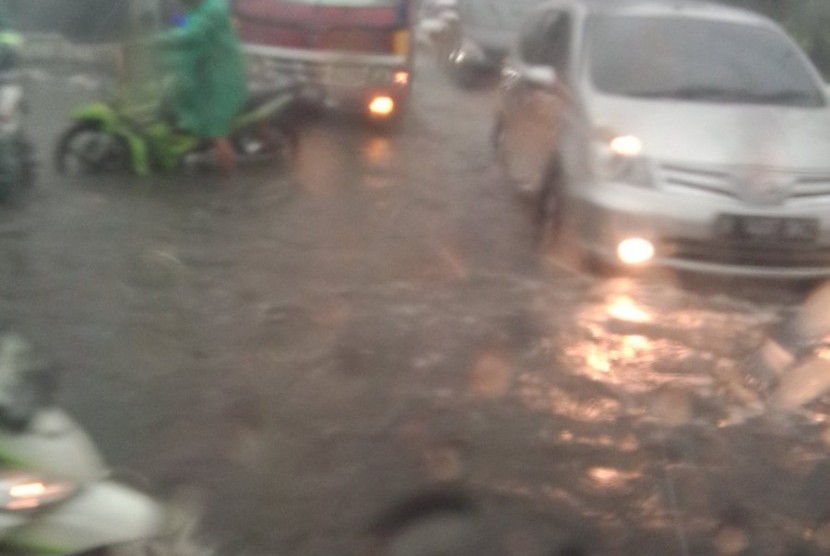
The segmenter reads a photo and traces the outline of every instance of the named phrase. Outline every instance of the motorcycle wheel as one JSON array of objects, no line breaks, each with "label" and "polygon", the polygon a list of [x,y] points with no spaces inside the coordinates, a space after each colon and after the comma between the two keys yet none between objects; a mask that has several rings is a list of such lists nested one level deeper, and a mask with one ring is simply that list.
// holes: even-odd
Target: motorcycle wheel
[{"label": "motorcycle wheel", "polygon": [[121,172],[130,170],[129,150],[123,138],[104,132],[98,122],[81,121],[74,124],[64,132],[58,141],[54,157],[55,168],[60,174],[69,175],[92,175],[116,171]]}]

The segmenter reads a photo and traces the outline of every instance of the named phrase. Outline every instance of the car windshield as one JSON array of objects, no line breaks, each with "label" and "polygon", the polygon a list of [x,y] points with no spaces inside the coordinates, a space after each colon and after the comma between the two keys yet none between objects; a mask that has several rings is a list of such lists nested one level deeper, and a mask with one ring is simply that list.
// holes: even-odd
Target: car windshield
[{"label": "car windshield", "polygon": [[478,26],[498,29],[505,31],[513,31],[518,29],[524,18],[536,5],[540,4],[540,0],[513,0],[509,1],[499,0],[471,0],[466,7],[468,11],[468,21]]},{"label": "car windshield", "polygon": [[759,26],[682,18],[625,17],[604,15],[593,18],[590,27],[590,73],[593,84],[602,92],[617,95],[729,103],[754,103],[814,107],[823,106],[822,96],[806,65],[793,46],[778,32]]}]

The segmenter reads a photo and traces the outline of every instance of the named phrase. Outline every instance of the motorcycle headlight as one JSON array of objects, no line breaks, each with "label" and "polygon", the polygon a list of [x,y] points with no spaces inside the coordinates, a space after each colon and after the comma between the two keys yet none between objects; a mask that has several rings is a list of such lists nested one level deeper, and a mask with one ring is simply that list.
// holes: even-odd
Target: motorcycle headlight
[{"label": "motorcycle headlight", "polygon": [[644,155],[644,146],[641,140],[635,136],[610,134],[597,134],[595,145],[595,166],[598,177],[604,180],[615,181],[636,185],[652,186],[652,177],[648,159]]},{"label": "motorcycle headlight", "polygon": [[0,510],[11,511],[17,511],[30,510],[61,501],[71,496],[77,490],[77,485],[71,481],[51,479],[32,473],[17,471],[1,471],[0,476]]}]

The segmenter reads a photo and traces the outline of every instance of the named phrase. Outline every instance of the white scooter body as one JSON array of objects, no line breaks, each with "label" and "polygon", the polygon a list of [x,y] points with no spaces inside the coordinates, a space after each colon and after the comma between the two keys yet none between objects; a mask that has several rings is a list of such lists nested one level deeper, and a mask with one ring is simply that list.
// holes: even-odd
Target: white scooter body
[{"label": "white scooter body", "polygon": [[[32,484],[48,484],[70,485],[67,495],[58,500],[12,510],[0,510],[0,554],[4,548],[28,553],[66,556],[78,554],[94,549],[156,538],[163,534],[166,520],[166,509],[148,496],[107,479],[108,472],[90,437],[67,415],[56,407],[38,410],[25,430],[17,432],[0,428],[0,468],[23,472],[36,478]],[[0,501],[8,498],[8,483],[4,483],[0,469]]]},{"label": "white scooter body", "polygon": [[155,538],[161,535],[164,527],[164,513],[159,505],[150,498],[138,492],[113,482],[105,481],[88,486],[66,502],[49,509],[21,526],[14,528],[6,538],[0,539],[0,543],[29,553],[65,556],[75,555],[102,547],[112,547]]}]

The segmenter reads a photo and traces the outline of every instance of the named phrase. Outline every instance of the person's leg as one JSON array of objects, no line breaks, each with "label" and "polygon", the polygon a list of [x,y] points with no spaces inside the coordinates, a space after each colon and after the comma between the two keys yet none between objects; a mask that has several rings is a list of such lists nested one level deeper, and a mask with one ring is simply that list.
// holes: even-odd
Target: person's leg
[{"label": "person's leg", "polygon": [[221,171],[226,176],[233,174],[236,169],[237,165],[236,155],[234,151],[233,147],[227,138],[213,138],[213,144],[216,151]]}]

